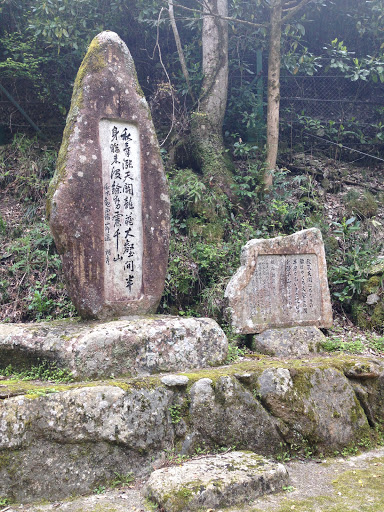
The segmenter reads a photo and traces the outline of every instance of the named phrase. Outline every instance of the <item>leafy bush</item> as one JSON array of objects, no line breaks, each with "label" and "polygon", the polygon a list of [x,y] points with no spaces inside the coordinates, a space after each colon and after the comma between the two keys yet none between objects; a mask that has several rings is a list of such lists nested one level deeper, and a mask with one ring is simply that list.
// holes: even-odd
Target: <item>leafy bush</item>
[{"label": "leafy bush", "polygon": [[20,134],[16,134],[12,143],[0,151],[0,188],[6,188],[8,193],[10,193],[26,202],[37,202],[41,201],[45,198],[49,182],[53,175],[57,154],[56,148],[49,148],[38,141],[36,137],[32,138]]},{"label": "leafy bush", "polygon": [[337,247],[331,258],[332,264],[328,270],[328,274],[332,293],[340,302],[349,304],[353,297],[357,296],[361,291],[363,284],[367,281],[369,268],[374,261],[379,247],[374,248],[370,243],[369,236],[362,232],[361,223],[354,216],[348,219],[344,218],[339,222],[333,222],[333,234],[338,242]]}]

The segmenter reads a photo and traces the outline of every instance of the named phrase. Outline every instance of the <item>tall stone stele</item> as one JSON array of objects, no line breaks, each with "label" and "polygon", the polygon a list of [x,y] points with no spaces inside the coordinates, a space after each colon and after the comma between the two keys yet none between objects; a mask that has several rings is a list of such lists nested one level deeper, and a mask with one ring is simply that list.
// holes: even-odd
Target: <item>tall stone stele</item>
[{"label": "tall stone stele", "polygon": [[168,257],[169,235],[169,195],[158,144],[149,109],[138,82],[133,60],[127,47],[116,33],[105,31],[94,38],[81,65],[75,82],[70,111],[68,116],[55,174],[48,193],[48,213],[51,230],[63,265],[68,291],[82,318],[105,318],[155,312],[163,291]]}]

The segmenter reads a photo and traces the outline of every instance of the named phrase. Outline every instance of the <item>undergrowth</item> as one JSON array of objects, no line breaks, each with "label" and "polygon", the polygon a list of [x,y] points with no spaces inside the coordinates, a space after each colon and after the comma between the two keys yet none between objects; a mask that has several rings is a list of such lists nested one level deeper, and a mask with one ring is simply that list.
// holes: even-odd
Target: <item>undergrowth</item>
[{"label": "undergrowth", "polygon": [[61,382],[72,382],[73,378],[72,374],[68,369],[58,367],[56,362],[52,361],[43,360],[38,362],[38,363],[27,368],[21,369],[12,365],[11,364],[2,369],[0,367],[0,375],[6,377],[10,377],[14,379],[27,381],[30,380],[40,380],[60,383]]},{"label": "undergrowth", "polygon": [[[60,260],[45,218],[45,199],[49,180],[53,175],[56,156],[56,150],[43,145],[35,139],[17,135],[12,144],[1,149],[0,154],[0,193],[19,201],[19,211],[7,211],[4,205],[0,212],[0,321],[7,322],[48,320],[73,316],[77,313],[64,287]],[[3,219],[8,216],[8,223]]]},{"label": "undergrowth", "polygon": [[[226,331],[233,347],[242,348],[242,341],[231,334],[224,293],[229,280],[239,267],[241,248],[250,239],[288,235],[304,228],[317,227],[322,231],[326,249],[330,287],[334,308],[342,314],[352,315],[354,301],[361,300],[361,294],[369,279],[371,267],[382,248],[377,233],[383,228],[377,218],[370,218],[378,199],[371,194],[363,194],[363,199],[369,202],[369,215],[366,207],[362,215],[361,199],[348,191],[344,215],[330,221],[325,220],[323,190],[319,179],[308,171],[294,174],[284,168],[275,172],[273,188],[266,193],[263,184],[263,154],[254,145],[239,144],[231,150],[236,159],[236,174],[232,188],[232,200],[218,195],[191,169],[168,169],[171,201],[171,228],[170,255],[163,296],[159,308],[160,313],[188,316],[206,316],[216,319]],[[0,210],[0,234],[1,254],[0,277],[0,322],[36,321],[73,316],[77,313],[65,290],[60,260],[44,216],[44,200],[49,180],[52,176],[56,155],[55,149],[42,145],[35,139],[17,136],[12,143],[0,151],[0,192],[18,199],[22,205],[20,218],[15,220],[6,215],[6,211]],[[345,350],[357,352],[362,348],[358,341],[352,343],[331,339],[328,343],[328,350]],[[374,289],[381,301],[383,296],[383,281]],[[228,358],[232,359],[242,355],[232,347]],[[372,348],[381,353],[381,348]],[[369,309],[365,316],[372,314]]]}]

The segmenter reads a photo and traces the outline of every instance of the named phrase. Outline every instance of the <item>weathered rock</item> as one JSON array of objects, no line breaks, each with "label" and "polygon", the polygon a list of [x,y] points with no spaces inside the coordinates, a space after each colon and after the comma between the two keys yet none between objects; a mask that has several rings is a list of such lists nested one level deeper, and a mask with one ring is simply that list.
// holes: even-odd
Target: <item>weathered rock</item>
[{"label": "weathered rock", "polygon": [[356,439],[369,438],[370,434],[369,425],[365,414],[357,399],[352,386],[341,372],[334,368],[299,370],[278,368],[265,370],[258,379],[259,393],[265,406],[275,417],[280,419],[288,428],[283,432],[285,441],[291,444],[306,442],[320,451],[325,450],[338,449],[351,443]]},{"label": "weathered rock", "polygon": [[373,294],[368,295],[366,302],[368,305],[372,305],[376,304],[380,301],[380,297],[377,293],[373,293]]},{"label": "weathered rock", "polygon": [[306,327],[295,327],[275,329],[268,329],[253,337],[253,349],[257,352],[274,356],[283,357],[298,357],[309,354],[319,352],[322,344],[326,339],[323,333],[316,327],[310,326]]},{"label": "weathered rock", "polygon": [[379,256],[377,259],[378,261],[368,269],[368,275],[371,275],[369,276],[384,274],[384,256]]},{"label": "weathered rock", "polygon": [[205,378],[199,380],[192,386],[190,394],[190,407],[189,411],[191,420],[190,435],[183,447],[183,453],[192,453],[197,447],[206,446],[234,446],[249,449],[262,454],[271,454],[271,446],[278,447],[282,441],[276,422],[265,410],[260,403],[250,391],[242,387],[235,377],[223,376],[218,378],[215,384],[209,379]]},{"label": "weathered rock", "polygon": [[0,495],[11,496],[19,500],[44,498],[57,499],[73,494],[79,494],[90,490],[94,485],[113,477],[115,471],[123,475],[130,471],[143,472],[142,461],[148,453],[168,448],[174,436],[168,410],[173,396],[171,391],[161,387],[151,390],[141,389],[125,391],[116,386],[95,386],[54,393],[40,397],[30,395],[3,400],[0,406]]},{"label": "weathered rock", "polygon": [[267,240],[263,239],[251,240],[242,248],[241,259],[241,266],[229,282],[225,294],[232,323],[236,332],[247,334],[263,332],[266,328],[280,327],[303,326],[331,327],[332,323],[332,312],[327,277],[324,247],[320,231],[313,228],[284,237],[279,237]]},{"label": "weathered rock", "polygon": [[105,323],[69,321],[32,324],[2,324],[0,330],[0,361],[2,365],[28,364],[40,358],[56,361],[60,366],[68,368],[77,377],[98,378],[122,375],[147,374],[170,371],[179,371],[224,363],[227,354],[228,344],[225,334],[215,321],[207,318],[187,318],[156,315],[145,317],[132,317]]},{"label": "weathered rock", "polygon": [[180,375],[168,375],[161,378],[162,385],[163,384],[169,387],[175,387],[182,386],[182,387],[187,385],[190,379],[186,376]]},{"label": "weathered rock", "polygon": [[152,473],[146,486],[145,493],[150,499],[156,501],[165,512],[187,512],[198,511],[239,504],[256,498],[267,493],[277,492],[288,483],[288,473],[284,466],[270,461],[258,455],[248,452],[233,452],[225,454],[218,455],[196,460],[192,460],[181,465],[161,469]]},{"label": "weathered rock", "polygon": [[[0,392],[3,398],[0,402],[0,495],[22,501],[44,499],[57,500],[71,495],[85,493],[116,478],[115,472],[124,475],[132,471],[137,478],[163,465],[166,451],[174,449],[176,453],[200,454],[202,449],[223,447],[257,451],[263,454],[273,454],[293,448],[328,453],[353,445],[368,446],[370,439],[382,425],[384,402],[384,363],[379,359],[344,356],[304,361],[244,361],[232,367],[227,366],[188,374],[192,386],[165,386],[158,376],[102,382],[60,384],[49,382],[41,383],[0,380]],[[236,376],[246,376],[241,384]],[[350,381],[344,374],[351,375]]]},{"label": "weathered rock", "polygon": [[133,61],[128,49],[116,33],[106,31],[100,34],[93,40],[79,70],[75,83],[71,106],[57,163],[57,169],[49,190],[48,211],[52,233],[58,250],[62,258],[68,291],[82,317],[103,319],[130,314],[141,314],[155,311],[163,291],[168,255],[169,223],[169,196],[158,145],[148,106],[138,83]]}]

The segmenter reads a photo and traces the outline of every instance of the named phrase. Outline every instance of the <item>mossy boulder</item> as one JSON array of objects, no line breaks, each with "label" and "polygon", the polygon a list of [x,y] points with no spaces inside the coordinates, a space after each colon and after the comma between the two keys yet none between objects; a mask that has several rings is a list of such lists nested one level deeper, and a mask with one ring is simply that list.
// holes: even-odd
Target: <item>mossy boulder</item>
[{"label": "mossy boulder", "polygon": [[202,239],[208,242],[217,242],[223,239],[224,233],[224,228],[221,222],[218,220],[213,223],[194,217],[188,219],[187,225],[189,236],[193,237],[197,237]]},{"label": "mossy boulder", "polygon": [[288,473],[282,464],[277,464],[251,452],[238,451],[230,453],[208,457],[204,459],[188,461],[180,466],[165,468],[153,472],[146,486],[145,492],[148,497],[153,500],[166,512],[195,512],[215,508],[240,504],[265,494],[281,490],[288,482]]},{"label": "mossy boulder", "polygon": [[164,464],[166,450],[174,449],[176,454],[199,454],[203,448],[224,448],[250,449],[263,454],[277,454],[290,450],[327,453],[361,445],[367,447],[383,424],[384,390],[384,365],[380,359],[340,355],[336,357],[281,361],[263,357],[258,360],[247,360],[231,366],[201,370],[187,374],[189,380],[183,386],[163,384],[158,376],[60,385],[50,383],[34,384],[0,381],[0,390],[8,391],[0,402],[0,496],[17,499],[23,502],[45,498],[58,500],[70,495],[85,493],[106,483],[118,473],[126,474],[132,471],[139,477],[153,470],[153,465]]},{"label": "mossy boulder", "polygon": [[350,215],[356,215],[362,218],[370,218],[376,215],[378,210],[378,204],[375,198],[369,191],[365,191],[360,195],[349,197],[347,196],[345,200],[345,204],[347,211]]}]

